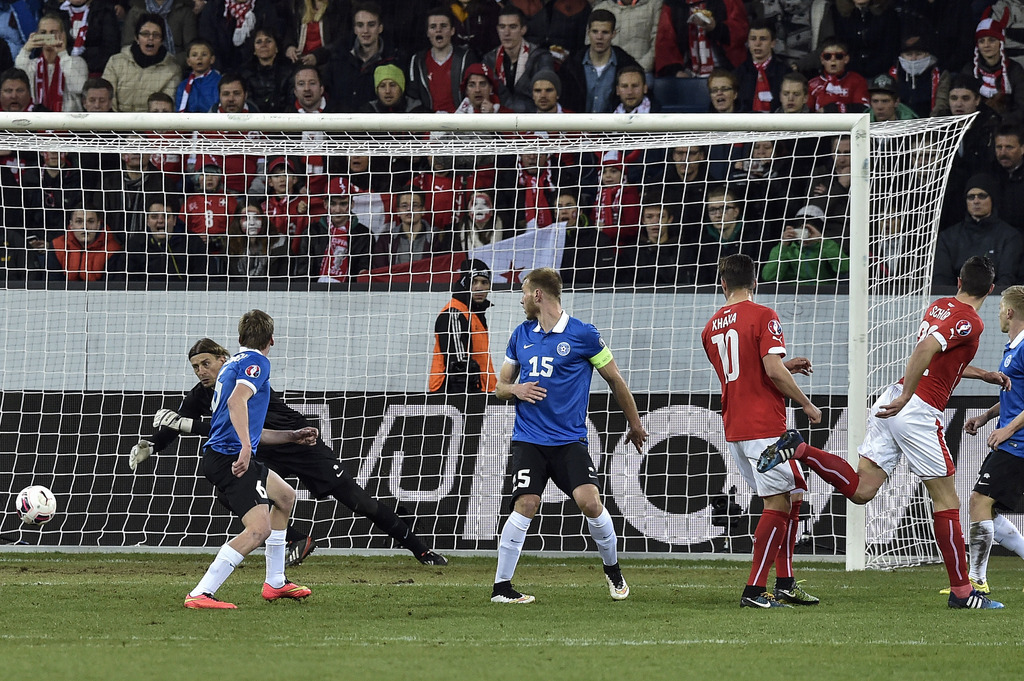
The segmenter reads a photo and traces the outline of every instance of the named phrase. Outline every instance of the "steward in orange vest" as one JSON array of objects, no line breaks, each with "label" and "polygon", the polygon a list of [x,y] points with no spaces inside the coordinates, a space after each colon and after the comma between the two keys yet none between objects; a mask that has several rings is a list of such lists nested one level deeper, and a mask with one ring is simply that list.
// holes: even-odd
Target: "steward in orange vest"
[{"label": "steward in orange vest", "polygon": [[461,267],[461,275],[456,284],[452,299],[439,314],[435,323],[435,341],[428,390],[432,393],[461,394],[494,392],[497,380],[489,350],[489,338],[485,312],[492,304],[486,299],[490,289],[491,273],[486,263],[479,260],[466,260]]}]

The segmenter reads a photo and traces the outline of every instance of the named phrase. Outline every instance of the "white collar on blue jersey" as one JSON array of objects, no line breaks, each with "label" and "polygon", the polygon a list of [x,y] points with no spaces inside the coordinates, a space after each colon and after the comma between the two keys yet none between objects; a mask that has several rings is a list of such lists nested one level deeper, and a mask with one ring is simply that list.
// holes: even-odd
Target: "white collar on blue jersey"
[{"label": "white collar on blue jersey", "polygon": [[[569,315],[563,310],[559,319],[555,326],[552,328],[551,333],[563,333],[569,321]],[[543,329],[538,321],[533,331],[543,333]]]},{"label": "white collar on blue jersey", "polygon": [[1024,339],[1024,331],[1022,331],[1008,344],[1008,348],[1012,349],[1017,347]]},{"label": "white collar on blue jersey", "polygon": [[260,350],[243,346],[239,346],[239,353],[246,352],[254,352],[258,354],[263,354]]}]

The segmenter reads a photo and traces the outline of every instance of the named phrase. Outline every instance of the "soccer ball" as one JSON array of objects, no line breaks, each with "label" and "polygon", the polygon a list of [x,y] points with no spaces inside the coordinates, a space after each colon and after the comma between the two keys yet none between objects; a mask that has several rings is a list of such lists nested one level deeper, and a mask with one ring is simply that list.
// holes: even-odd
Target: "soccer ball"
[{"label": "soccer ball", "polygon": [[17,514],[23,523],[33,525],[41,525],[50,521],[55,515],[57,508],[57,503],[55,497],[49,489],[40,485],[34,485],[24,488],[18,495],[15,503]]}]

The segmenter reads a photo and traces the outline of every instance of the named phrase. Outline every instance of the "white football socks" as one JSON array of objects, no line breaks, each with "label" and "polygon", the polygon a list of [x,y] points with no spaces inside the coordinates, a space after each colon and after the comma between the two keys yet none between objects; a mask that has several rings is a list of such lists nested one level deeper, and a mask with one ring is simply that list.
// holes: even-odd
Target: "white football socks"
[{"label": "white football socks", "polygon": [[969,574],[970,578],[978,582],[987,582],[987,569],[994,535],[993,520],[988,520],[970,522],[969,530],[970,562]]},{"label": "white football socks", "polygon": [[613,523],[608,511],[605,507],[597,518],[587,517],[590,532],[598,547],[604,565],[611,566],[617,564],[617,540]]},{"label": "white football socks", "polygon": [[531,519],[517,512],[513,511],[509,516],[501,532],[498,550],[498,557],[495,583],[512,580],[531,521]]},{"label": "white football socks", "polygon": [[286,529],[272,530],[265,543],[266,575],[266,583],[275,588],[282,588],[287,581],[284,572],[285,565]]},{"label": "white football socks", "polygon": [[223,584],[233,571],[243,560],[244,556],[236,551],[227,544],[224,544],[198,584],[188,595],[194,597],[206,593],[212,595],[216,593],[217,589]]},{"label": "white football socks", "polygon": [[1000,514],[995,516],[993,521],[994,529],[994,540],[1007,549],[1015,553],[1022,558],[1024,558],[1024,537],[1012,522]]}]

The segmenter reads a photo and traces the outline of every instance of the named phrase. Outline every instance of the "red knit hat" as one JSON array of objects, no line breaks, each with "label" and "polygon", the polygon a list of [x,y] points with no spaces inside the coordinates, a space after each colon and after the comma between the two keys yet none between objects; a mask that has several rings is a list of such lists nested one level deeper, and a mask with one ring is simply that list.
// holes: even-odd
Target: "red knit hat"
[{"label": "red knit hat", "polygon": [[471,64],[465,69],[461,82],[461,91],[465,93],[467,84],[470,76],[475,75],[486,77],[491,85],[493,92],[496,94],[498,90],[498,86],[489,68],[484,64],[479,62]]},{"label": "red knit hat", "polygon": [[[993,17],[989,16],[980,21],[976,29],[975,39],[976,41],[984,37],[989,37],[994,38],[1001,43],[1005,41],[1005,24]],[[1006,16],[1004,12],[1004,21]]]}]

